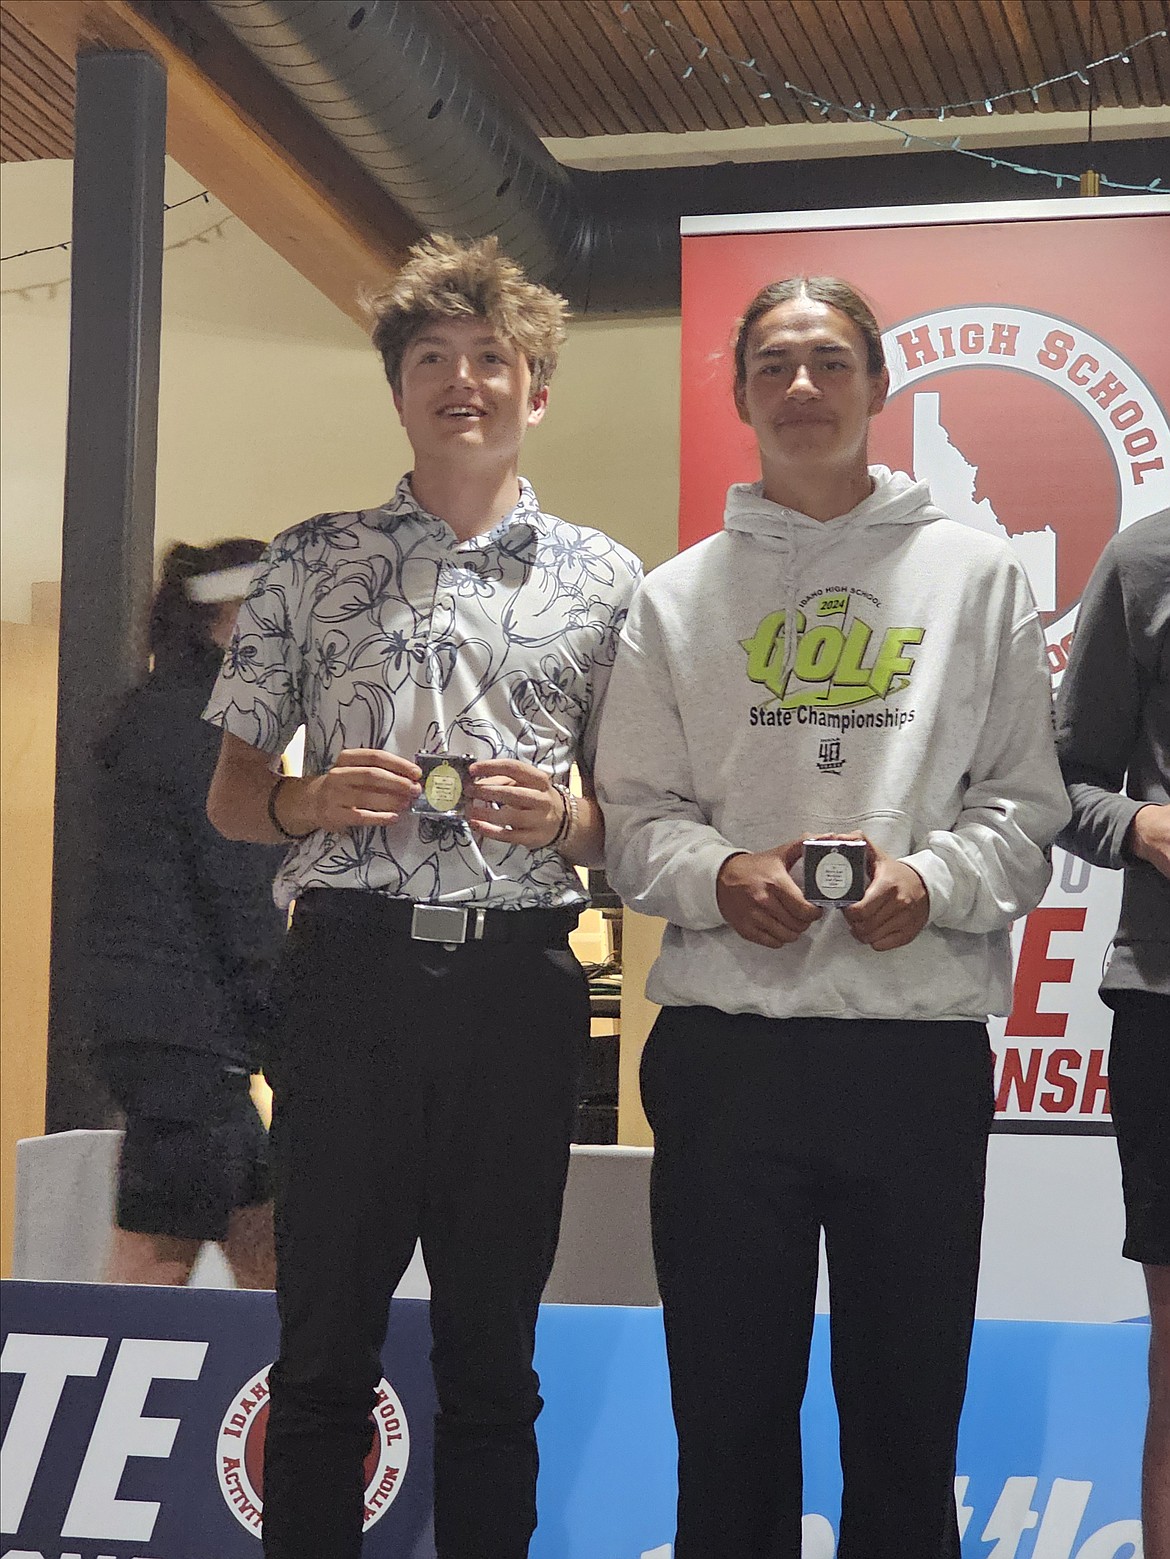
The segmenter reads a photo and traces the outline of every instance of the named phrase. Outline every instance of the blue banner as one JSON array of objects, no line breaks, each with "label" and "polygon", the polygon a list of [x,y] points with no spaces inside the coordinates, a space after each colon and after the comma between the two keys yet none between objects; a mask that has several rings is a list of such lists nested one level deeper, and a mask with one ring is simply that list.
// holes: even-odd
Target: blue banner
[{"label": "blue banner", "polygon": [[[3,1447],[0,1474],[0,1559],[258,1559],[267,1369],[276,1349],[276,1317],[271,1295],[221,1291],[10,1283],[3,1284]],[[983,1322],[976,1327],[956,1486],[965,1559],[1135,1559],[1141,1554],[1138,1512],[1148,1326]],[[546,1405],[539,1424],[541,1520],[531,1559],[671,1559],[675,1453],[660,1310],[546,1305],[541,1314],[537,1358]],[[367,1466],[366,1559],[434,1559],[430,1522],[433,1393],[426,1303],[401,1299],[394,1304],[375,1416],[377,1435]],[[804,1418],[806,1481],[804,1559],[833,1559],[840,1487],[825,1318],[817,1318]]]},{"label": "blue banner", "polygon": [[[961,1429],[956,1488],[965,1559],[1141,1559],[1139,1496],[1149,1328],[1144,1324],[1084,1325],[1031,1322],[978,1322],[975,1328],[968,1392]],[[538,1358],[546,1404],[541,1421],[540,1526],[532,1547],[532,1559],[671,1559],[675,1449],[660,1312],[551,1306],[542,1310]],[[840,1497],[836,1412],[830,1384],[828,1317],[816,1318],[803,1419],[805,1482],[804,1559],[833,1559]]]}]

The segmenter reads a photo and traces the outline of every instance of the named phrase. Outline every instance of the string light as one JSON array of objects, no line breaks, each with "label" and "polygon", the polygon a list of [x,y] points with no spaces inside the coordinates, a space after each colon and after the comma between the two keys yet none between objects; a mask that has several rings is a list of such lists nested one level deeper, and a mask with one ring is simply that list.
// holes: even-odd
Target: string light
[{"label": "string light", "polygon": [[[878,128],[890,130],[903,138],[902,151],[912,144],[918,147],[945,150],[979,160],[1021,174],[1042,176],[1055,180],[1058,192],[1066,179],[1076,182],[1076,176],[1025,165],[962,145],[960,136],[948,141],[933,137],[909,134],[904,127],[877,121]],[[840,112],[856,122],[864,118],[846,106],[827,101],[786,81],[785,87],[792,95],[818,109],[823,114],[833,111]],[[1134,184],[1108,179],[1102,176],[1100,180],[1101,186],[1123,191],[1144,193],[1155,192],[1161,184],[1161,178],[1156,178],[1148,184]]]},{"label": "string light", "polygon": [[[883,111],[875,104],[858,101],[851,107],[813,93],[788,80],[783,81],[783,91],[825,116],[835,112],[854,122],[873,123],[877,128],[888,129],[902,138],[901,151],[913,146],[950,151],[1025,175],[1053,178],[1059,191],[1071,176],[1018,163],[961,145],[961,137],[945,140],[908,132],[903,126],[892,123],[896,118],[936,118],[939,122],[966,109],[982,109],[990,115],[998,104],[1026,96],[1038,107],[1040,91],[1074,80],[1090,85],[1089,73],[1117,61],[1130,65],[1132,50],[1170,36],[1165,28],[1130,41],[1115,52],[1034,83],[977,98],[934,105],[899,105]],[[777,88],[760,67],[755,57],[741,59],[639,5],[636,13],[670,28],[677,42],[696,45],[698,63],[712,55],[727,64],[758,76],[768,90],[754,94],[759,101],[775,100]],[[1100,186],[1122,191],[1151,192],[1162,188],[1160,177],[1147,184],[1130,184],[1101,177]],[[625,0],[619,16],[608,10],[602,14],[615,21],[627,37],[634,37],[620,17],[635,9],[636,0]],[[694,76],[695,64],[689,64],[681,80]],[[721,70],[721,79],[727,84],[730,78]]]},{"label": "string light", "polygon": [[[46,252],[61,251],[68,252],[72,245],[72,239],[21,251],[0,257],[0,263],[15,259]],[[211,197],[209,191],[205,189],[178,201],[168,204],[164,203],[163,210],[164,215],[199,200],[209,204]],[[180,247],[189,240],[185,240],[165,248],[175,248]]]},{"label": "string light", "polygon": [[[164,246],[163,253],[170,253],[195,243],[208,244],[213,235],[222,239],[226,237],[224,228],[235,219],[232,213],[228,213],[217,222],[187,237]],[[68,285],[67,279],[59,279],[52,282],[36,283],[0,290],[0,297],[18,296],[25,301],[32,301],[32,293],[47,290],[49,303],[54,301],[59,289]],[[66,246],[52,245],[45,248],[53,250]],[[42,249],[31,252],[46,252]]]},{"label": "string light", "polygon": [[[982,107],[989,101],[994,104],[1029,94],[1036,101],[1039,90],[1074,80],[1089,85],[1088,72],[1118,61],[1129,65],[1131,51],[1141,46],[1170,36],[1165,28],[1133,40],[1115,52],[1085,63],[1063,73],[1045,78],[1033,84],[1003,90],[999,93],[937,105],[900,105],[877,117],[889,119],[897,115],[910,118],[926,117]],[[756,59],[737,59],[715,46],[715,51],[731,62],[745,69],[758,70]],[[701,46],[700,58],[704,57],[710,47],[692,33],[686,33],[692,42]],[[651,17],[678,32],[683,32],[675,24],[650,12]],[[634,8],[634,0],[626,0],[622,7],[623,14]],[[858,103],[858,108],[871,106]]]}]

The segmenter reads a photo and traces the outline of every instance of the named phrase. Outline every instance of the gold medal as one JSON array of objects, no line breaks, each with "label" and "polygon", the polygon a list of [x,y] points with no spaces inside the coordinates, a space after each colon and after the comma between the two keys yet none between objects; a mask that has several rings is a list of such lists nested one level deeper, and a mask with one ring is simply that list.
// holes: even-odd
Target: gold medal
[{"label": "gold medal", "polygon": [[469,755],[441,752],[428,754],[416,753],[415,759],[422,771],[422,791],[411,806],[414,812],[424,815],[451,817],[462,816],[466,813],[472,759]]},{"label": "gold medal", "polygon": [[457,809],[463,794],[463,784],[456,769],[446,761],[434,767],[425,779],[424,792],[431,807],[438,812],[450,812]]}]

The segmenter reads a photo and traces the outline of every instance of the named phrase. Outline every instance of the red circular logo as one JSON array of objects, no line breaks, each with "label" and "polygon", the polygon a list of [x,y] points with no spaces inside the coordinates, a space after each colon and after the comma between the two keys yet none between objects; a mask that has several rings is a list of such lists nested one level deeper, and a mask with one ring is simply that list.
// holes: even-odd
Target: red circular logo
[{"label": "red circular logo", "polygon": [[[269,1408],[268,1366],[242,1385],[225,1412],[217,1438],[216,1455],[217,1478],[225,1501],[241,1525],[259,1539],[262,1530],[264,1445]],[[384,1378],[379,1381],[371,1420],[374,1433],[373,1443],[365,1461],[365,1504],[363,1530],[368,1530],[383,1516],[401,1489],[409,1461],[410,1439],[406,1414],[391,1385]]]},{"label": "red circular logo", "polygon": [[1124,358],[1086,328],[1042,312],[1006,304],[941,309],[896,325],[882,335],[892,382],[887,408],[871,427],[873,458],[929,482],[932,499],[949,517],[1006,539],[1024,569],[1045,622],[1050,666],[1056,677],[1063,671],[1081,595],[1101,550],[1118,529],[1170,505],[1170,426],[1154,392]]}]

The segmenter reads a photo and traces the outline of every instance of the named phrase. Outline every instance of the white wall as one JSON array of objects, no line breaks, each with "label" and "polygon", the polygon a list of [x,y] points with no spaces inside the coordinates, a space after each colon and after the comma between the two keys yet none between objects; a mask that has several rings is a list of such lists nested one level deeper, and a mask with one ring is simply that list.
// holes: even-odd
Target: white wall
[{"label": "white wall", "polygon": [[[204,541],[229,534],[270,535],[317,510],[373,505],[385,499],[410,458],[378,360],[361,330],[234,218],[199,242],[195,236],[228,215],[218,202],[196,202],[166,215],[165,258],[157,506],[157,541]],[[573,327],[551,396],[549,416],[527,445],[524,467],[547,507],[579,522],[599,524],[655,563],[673,551],[676,532],[678,319],[664,316],[637,321],[582,321]],[[0,613],[6,621],[28,621],[30,583],[59,577],[68,364],[68,255],[55,250],[6,263],[0,276],[4,352],[0,380],[0,547],[4,561]],[[3,254],[64,240],[70,233],[71,163],[42,161],[0,166]],[[181,169],[168,162],[167,200],[178,201],[199,188]]]}]

